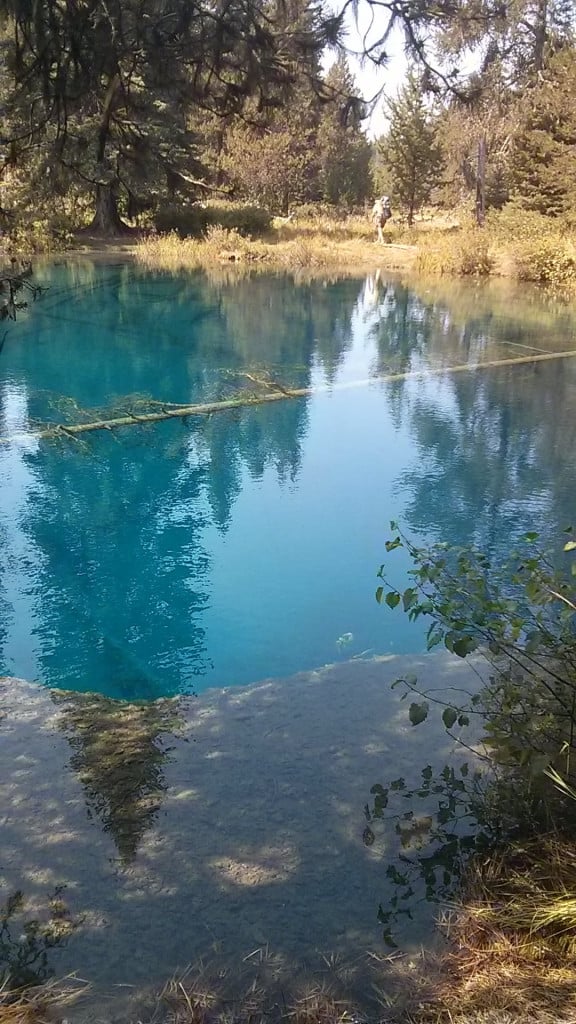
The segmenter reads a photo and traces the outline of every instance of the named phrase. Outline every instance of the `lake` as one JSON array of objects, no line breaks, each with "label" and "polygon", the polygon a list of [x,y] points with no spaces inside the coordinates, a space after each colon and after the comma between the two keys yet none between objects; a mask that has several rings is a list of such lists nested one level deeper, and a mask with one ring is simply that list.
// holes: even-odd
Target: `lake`
[{"label": "lake", "polygon": [[[0,833],[0,908],[21,892],[2,928],[0,966],[24,960],[37,981],[74,974],[91,985],[64,1015],[79,1024],[155,1019],[158,993],[175,971],[191,965],[211,992],[268,991],[289,1002],[311,988],[352,997],[375,1020],[433,938],[436,906],[417,901],[412,920],[402,917],[394,936],[413,959],[389,960],[378,910],[394,905],[399,849],[415,858],[422,835],[416,818],[415,846],[391,824],[366,820],[372,785],[398,780],[390,813],[405,810],[404,791],[446,763],[458,766],[462,757],[436,717],[414,730],[391,683],[412,671],[426,687],[478,688],[480,665],[425,650],[425,626],[377,605],[374,596],[392,518],[415,539],[479,545],[497,560],[520,533],[536,528],[553,545],[573,518],[576,447],[576,318],[570,308],[533,291],[496,283],[403,284],[394,279],[296,280],[287,275],[236,275],[227,268],[197,275],[151,275],[129,263],[107,264],[81,260],[38,266],[37,279],[50,288],[8,328],[0,359]],[[254,397],[254,380],[269,381],[264,391],[305,387],[303,397],[79,435],[36,436],[43,430],[183,404]],[[395,551],[389,573],[402,588],[409,566]],[[57,916],[58,939],[47,943],[44,928]]]},{"label": "lake", "polygon": [[[149,699],[278,677],[360,655],[420,653],[425,631],[375,605],[376,578],[392,519],[414,538],[478,544],[494,557],[506,551],[517,532],[536,527],[552,540],[571,519],[573,507],[575,361],[564,359],[530,363],[529,356],[575,348],[576,321],[566,307],[547,305],[533,292],[478,285],[412,290],[397,282],[377,279],[295,282],[288,276],[255,275],[239,282],[224,269],[215,275],[150,275],[129,264],[99,265],[86,261],[39,268],[37,279],[51,287],[9,331],[0,359],[0,436],[21,438],[0,448],[0,673],[37,680],[48,686],[99,692],[119,699]],[[123,412],[127,396],[157,403],[206,402],[246,393],[253,378],[267,377],[282,386],[316,389],[311,396],[194,418],[52,440],[21,439],[37,424],[75,423]],[[401,586],[408,566],[398,554],[390,567]],[[519,362],[475,370],[462,367],[509,359]]]}]

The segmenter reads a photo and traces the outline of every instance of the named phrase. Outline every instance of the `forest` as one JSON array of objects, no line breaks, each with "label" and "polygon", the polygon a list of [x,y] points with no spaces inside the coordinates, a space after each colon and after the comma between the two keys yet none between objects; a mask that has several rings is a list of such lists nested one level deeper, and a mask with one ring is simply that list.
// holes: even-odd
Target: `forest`
[{"label": "forest", "polygon": [[[576,83],[575,14],[572,0],[520,0],[505,6],[498,0],[441,0],[440,4],[403,0],[380,4],[367,0],[333,10],[314,0],[130,0],[29,3],[25,0],[2,0],[0,14],[0,227],[14,242],[39,248],[50,239],[83,228],[109,238],[134,225],[194,232],[194,210],[212,201],[260,207],[276,216],[312,205],[334,212],[365,212],[375,194],[390,193],[394,211],[410,225],[421,209],[452,210],[460,205],[482,224],[487,212],[508,207],[569,223],[574,206],[576,109],[573,100]],[[400,40],[409,61],[406,78],[383,91],[387,130],[377,140],[368,137],[370,105],[360,94],[350,67],[354,17],[371,17],[372,30],[363,42],[363,61],[382,69]],[[262,230],[262,225],[237,215],[236,223],[247,232]]]}]

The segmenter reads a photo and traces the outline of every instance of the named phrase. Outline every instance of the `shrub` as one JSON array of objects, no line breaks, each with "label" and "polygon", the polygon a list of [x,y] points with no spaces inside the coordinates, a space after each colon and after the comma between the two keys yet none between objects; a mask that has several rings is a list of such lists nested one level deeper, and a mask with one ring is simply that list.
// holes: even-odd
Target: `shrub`
[{"label": "shrub", "polygon": [[[412,621],[422,615],[429,617],[428,648],[441,644],[462,659],[479,650],[493,670],[487,683],[478,694],[458,693],[458,706],[446,706],[442,718],[447,729],[468,725],[472,716],[479,716],[484,725],[485,741],[494,763],[529,780],[539,801],[544,792],[546,816],[552,813],[556,801],[566,808],[565,792],[559,796],[557,786],[550,784],[551,770],[561,771],[570,787],[576,785],[576,635],[574,628],[576,601],[572,571],[556,570],[551,554],[536,547],[540,535],[528,531],[506,559],[494,562],[477,548],[454,548],[442,543],[422,549],[400,534],[385,544],[388,552],[403,548],[413,561],[412,584],[402,594],[395,588],[387,592],[387,566],[382,566],[379,574],[386,584],[378,588],[376,597],[393,609],[401,605]],[[415,725],[426,719],[430,704],[426,701],[410,705],[410,721]],[[413,680],[405,679],[407,692],[418,693]],[[576,551],[576,540],[565,543],[565,552]]]},{"label": "shrub", "polygon": [[518,249],[516,255],[517,276],[522,280],[535,282],[562,289],[570,289],[576,287],[576,250],[573,244],[558,237],[545,239],[537,243],[528,243]]},{"label": "shrub", "polygon": [[180,237],[199,237],[206,234],[209,228],[218,226],[230,231],[235,231],[244,236],[261,236],[271,229],[271,215],[267,210],[254,206],[244,206],[231,204],[211,205],[194,204],[186,206],[160,208],[155,219],[155,228],[162,233],[176,232]]},{"label": "shrub", "polygon": [[0,239],[0,248],[10,254],[21,256],[28,256],[39,253],[65,249],[70,244],[72,237],[71,232],[64,227],[57,226],[46,220],[17,220],[9,225]]},{"label": "shrub", "polygon": [[558,228],[558,222],[553,222],[548,218],[535,211],[524,210],[512,203],[508,203],[501,211],[489,211],[486,218],[486,229],[494,240],[508,245],[514,241],[537,241],[551,234],[551,229],[556,235]]},{"label": "shrub", "polygon": [[441,275],[448,274],[466,276],[488,276],[494,267],[494,260],[490,252],[488,239],[483,232],[475,230],[446,235],[448,236],[430,239],[420,244],[416,265],[418,271],[423,274]]},{"label": "shrub", "polygon": [[476,233],[474,236],[466,236],[456,244],[456,273],[467,276],[487,276],[492,272],[494,265],[494,260],[490,253],[487,238]]}]

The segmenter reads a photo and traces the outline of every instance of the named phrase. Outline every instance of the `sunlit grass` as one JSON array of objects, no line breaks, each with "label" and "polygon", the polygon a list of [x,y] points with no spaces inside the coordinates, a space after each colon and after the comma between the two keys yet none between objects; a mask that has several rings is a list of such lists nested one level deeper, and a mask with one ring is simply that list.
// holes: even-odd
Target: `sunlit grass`
[{"label": "sunlit grass", "polygon": [[352,273],[381,265],[401,269],[409,268],[416,252],[411,246],[398,248],[390,246],[381,246],[376,243],[374,231],[368,219],[359,216],[336,220],[323,215],[316,217],[308,216],[295,221],[279,218],[274,219],[272,230],[262,239],[252,239],[242,236],[237,232],[215,227],[208,229],[204,237],[180,239],[175,233],[149,236],[140,241],[136,248],[136,259],[151,268],[175,271],[229,263],[246,265],[252,268],[311,269],[337,268],[342,272]]},{"label": "sunlit grass", "polygon": [[499,853],[478,857],[472,864],[466,878],[461,905],[452,912],[447,926],[452,948],[445,957],[433,997],[414,1018],[419,1022],[453,1022],[457,1024],[480,1024],[484,1021],[553,1024],[576,1020],[576,851],[571,843],[556,836],[547,836],[508,846]]},{"label": "sunlit grass", "polygon": [[181,238],[176,234],[150,235],[139,242],[136,251],[137,259],[148,267],[173,271],[233,263],[252,268],[307,269],[320,271],[332,268],[343,272],[354,273],[379,266],[404,271],[415,270],[421,276],[485,277],[496,275],[543,284],[558,291],[570,291],[576,287],[576,233],[572,222],[560,221],[510,207],[489,214],[484,227],[478,228],[469,210],[456,211],[450,215],[435,211],[409,226],[399,217],[395,217],[385,228],[386,245],[377,245],[374,229],[368,215],[337,216],[307,208],[303,214],[274,218],[270,231],[258,239],[214,225],[200,238]]},{"label": "sunlit grass", "polygon": [[66,1016],[67,1009],[86,989],[86,984],[76,980],[74,976],[69,976],[61,982],[49,982],[36,986],[14,990],[6,983],[0,987],[0,1024],[52,1024]]}]

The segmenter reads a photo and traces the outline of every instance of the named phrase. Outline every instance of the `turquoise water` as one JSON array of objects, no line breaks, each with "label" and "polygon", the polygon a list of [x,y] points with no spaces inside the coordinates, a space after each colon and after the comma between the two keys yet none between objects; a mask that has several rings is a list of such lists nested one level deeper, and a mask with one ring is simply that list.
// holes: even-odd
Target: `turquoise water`
[{"label": "turquoise water", "polygon": [[[534,526],[552,538],[574,518],[576,363],[569,359],[452,373],[462,364],[576,348],[576,323],[565,308],[546,305],[539,294],[466,286],[431,292],[377,279],[295,284],[290,277],[258,276],[238,282],[226,276],[149,275],[128,264],[98,266],[88,262],[44,267],[36,276],[51,289],[10,328],[0,358],[0,435],[15,439],[0,448],[0,671],[54,686],[137,699],[251,682],[369,653],[414,653],[423,650],[424,628],[376,606],[374,592],[391,518],[417,537],[479,543],[495,556],[506,551],[514,535]],[[83,440],[35,440],[28,432],[41,423],[71,423],[117,412],[131,395],[166,402],[204,401],[231,395],[249,385],[242,373],[269,374],[284,384],[320,388],[310,397],[186,420],[87,435]],[[441,370],[427,377],[380,381],[381,374]],[[396,555],[392,575],[402,585],[407,565]]]}]

